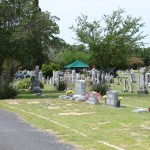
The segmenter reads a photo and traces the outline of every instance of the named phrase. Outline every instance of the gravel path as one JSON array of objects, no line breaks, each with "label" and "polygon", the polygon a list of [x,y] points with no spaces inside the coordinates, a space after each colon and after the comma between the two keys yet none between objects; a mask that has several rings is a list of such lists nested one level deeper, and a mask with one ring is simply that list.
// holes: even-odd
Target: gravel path
[{"label": "gravel path", "polygon": [[15,114],[11,112],[7,111],[3,109],[0,109],[0,150],[75,150],[75,146],[74,148],[73,146],[68,144],[62,143],[52,134],[47,132],[42,131],[36,128],[31,127],[30,125],[24,122]]}]

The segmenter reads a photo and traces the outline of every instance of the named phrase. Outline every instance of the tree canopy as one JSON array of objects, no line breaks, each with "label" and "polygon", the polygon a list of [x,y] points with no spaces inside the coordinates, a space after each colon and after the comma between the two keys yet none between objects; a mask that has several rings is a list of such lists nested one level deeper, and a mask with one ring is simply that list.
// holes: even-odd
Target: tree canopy
[{"label": "tree canopy", "polygon": [[144,44],[141,40],[145,38],[145,35],[141,35],[143,34],[143,32],[139,30],[145,25],[141,21],[141,17],[137,18],[133,18],[133,17],[129,15],[125,16],[125,10],[119,8],[117,11],[112,11],[114,12],[110,15],[103,15],[101,21],[97,21],[95,20],[92,22],[88,21],[88,17],[84,15],[80,16],[76,19],[76,26],[72,26],[71,29],[76,33],[77,39],[80,42],[88,45],[91,52],[92,53],[91,58],[92,63],[96,66],[96,68],[105,70],[113,66],[117,66],[118,67],[126,63],[127,63],[127,58],[133,53],[136,48]]},{"label": "tree canopy", "polygon": [[[4,60],[8,59],[11,60],[17,60],[22,64],[27,64],[33,66],[38,65],[42,65],[42,63],[45,57],[47,57],[46,52],[51,45],[53,46],[55,42],[56,36],[59,32],[59,28],[56,22],[60,19],[56,16],[52,16],[49,12],[42,12],[38,5],[38,0],[31,0],[27,1],[23,0],[2,0],[0,4],[0,44],[1,42],[0,49],[0,67],[2,67]],[[11,61],[10,64],[14,63]]]}]

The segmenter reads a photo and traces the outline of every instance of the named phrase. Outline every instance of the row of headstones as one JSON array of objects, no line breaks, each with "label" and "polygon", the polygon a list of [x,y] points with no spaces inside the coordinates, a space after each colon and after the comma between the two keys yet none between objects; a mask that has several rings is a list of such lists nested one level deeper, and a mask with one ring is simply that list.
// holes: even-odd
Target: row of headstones
[{"label": "row of headstones", "polygon": [[[91,92],[89,95],[89,96],[85,101],[86,89],[86,81],[84,80],[77,80],[75,83],[75,94],[71,96],[65,95],[61,95],[60,94],[59,99],[66,100],[84,101],[87,103],[92,104],[98,104],[99,102],[99,101],[96,95]],[[120,107],[120,102],[118,98],[118,95],[117,91],[107,91],[106,93],[106,97],[105,104],[109,106],[118,107]]]},{"label": "row of headstones", "polygon": [[81,76],[80,73],[76,73],[75,70],[72,70],[72,74],[65,74],[62,76],[59,75],[60,72],[58,71],[53,71],[53,76],[51,77],[44,78],[46,77],[44,77],[42,72],[40,70],[39,75],[39,80],[40,80],[44,83],[46,84],[55,85],[59,83],[59,81],[69,80],[73,83],[75,83],[76,80],[79,80],[86,77]]}]

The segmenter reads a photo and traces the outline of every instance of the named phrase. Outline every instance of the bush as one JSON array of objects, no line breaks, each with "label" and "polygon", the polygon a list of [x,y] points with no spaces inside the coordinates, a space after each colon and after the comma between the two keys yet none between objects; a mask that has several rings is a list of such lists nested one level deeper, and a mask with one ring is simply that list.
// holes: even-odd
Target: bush
[{"label": "bush", "polygon": [[[31,84],[31,79],[29,78],[23,78],[25,79],[20,80],[18,86],[19,89],[29,89],[29,88]],[[40,82],[40,85],[41,89],[44,89],[44,84],[41,80]]]},{"label": "bush", "polygon": [[0,78],[0,99],[4,99],[15,98],[17,96],[18,92],[17,88],[14,86],[13,81],[11,78],[2,76]]},{"label": "bush", "polygon": [[51,77],[53,74],[53,70],[59,70],[60,68],[61,67],[57,64],[53,63],[48,63],[50,64],[43,64],[42,67],[42,71],[46,78],[47,76]]},{"label": "bush", "polygon": [[56,86],[58,91],[64,91],[67,87],[67,85],[64,81],[60,81]]},{"label": "bush", "polygon": [[105,82],[101,83],[101,82],[97,84],[95,84],[93,85],[91,89],[91,90],[101,94],[102,95],[106,95],[106,91],[108,91],[110,87],[110,85],[109,85]]}]

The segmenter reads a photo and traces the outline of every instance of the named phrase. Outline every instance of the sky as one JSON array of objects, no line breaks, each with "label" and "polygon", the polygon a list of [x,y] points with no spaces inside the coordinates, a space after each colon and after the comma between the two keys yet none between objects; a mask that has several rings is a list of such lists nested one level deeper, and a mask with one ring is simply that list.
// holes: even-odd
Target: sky
[{"label": "sky", "polygon": [[[39,0],[39,5],[42,10],[42,11],[46,11],[50,12],[52,16],[56,16],[60,18],[60,21],[57,22],[59,26],[60,30],[60,34],[58,36],[63,39],[68,43],[71,44],[78,44],[76,40],[75,39],[76,37],[74,32],[70,29],[68,28],[72,26],[72,25],[76,25],[75,19],[82,14],[87,15],[90,21],[97,20],[101,20],[101,17],[105,14],[112,14],[113,9],[114,10],[118,10],[118,8],[120,8],[125,9],[126,13],[126,15],[130,15],[133,17],[142,17],[142,22],[144,22],[145,26],[140,30],[144,32],[143,34],[145,35],[149,35],[144,39],[145,44],[146,43],[150,43],[150,0]],[[150,44],[149,44],[145,47],[150,47]]]}]

